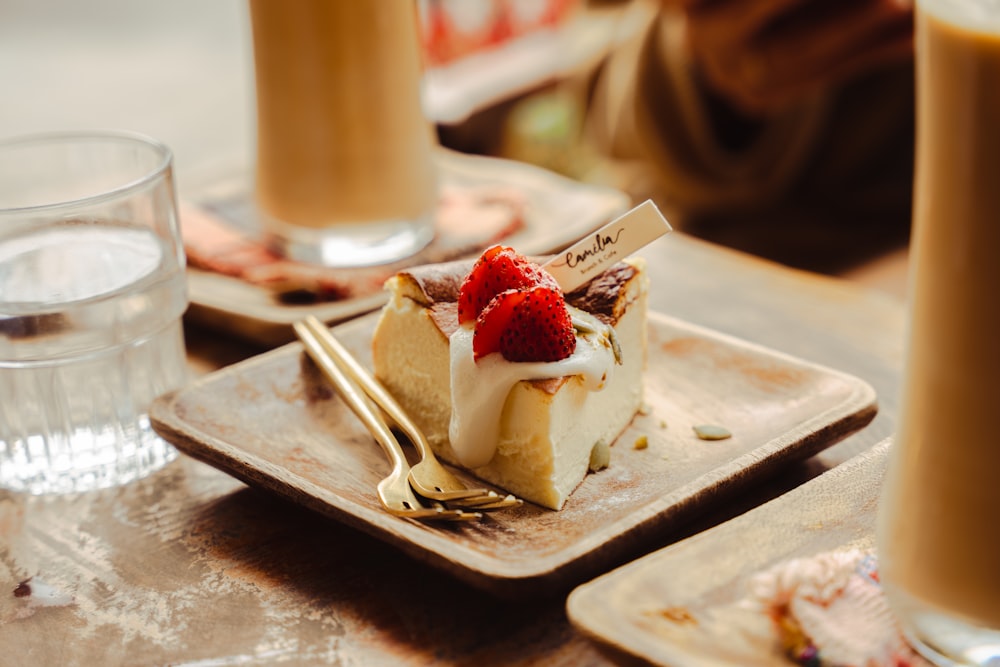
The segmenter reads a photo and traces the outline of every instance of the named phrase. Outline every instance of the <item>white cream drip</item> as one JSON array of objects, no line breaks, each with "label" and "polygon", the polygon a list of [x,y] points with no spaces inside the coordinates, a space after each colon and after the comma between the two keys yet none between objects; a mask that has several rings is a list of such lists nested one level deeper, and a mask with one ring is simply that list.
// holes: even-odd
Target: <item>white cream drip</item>
[{"label": "white cream drip", "polygon": [[[468,468],[484,467],[493,458],[498,441],[502,411],[510,390],[520,381],[576,376],[580,376],[586,389],[597,392],[605,387],[614,372],[615,358],[606,334],[577,335],[576,349],[570,357],[556,362],[509,362],[498,352],[487,355],[476,361],[473,355],[473,327],[471,323],[460,327],[450,336],[451,416],[449,432],[450,443],[459,463]],[[607,331],[608,327],[589,314],[577,313],[599,332]]]}]

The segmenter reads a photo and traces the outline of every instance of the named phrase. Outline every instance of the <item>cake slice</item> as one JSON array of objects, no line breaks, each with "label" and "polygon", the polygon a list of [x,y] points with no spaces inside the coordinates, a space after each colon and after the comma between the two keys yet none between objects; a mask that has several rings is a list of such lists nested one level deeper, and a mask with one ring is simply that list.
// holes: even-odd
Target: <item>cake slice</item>
[{"label": "cake slice", "polygon": [[591,458],[607,460],[607,449],[631,421],[642,403],[646,344],[646,298],[649,284],[642,259],[622,261],[565,298],[575,326],[576,345],[570,357],[554,362],[507,361],[499,352],[473,358],[471,325],[459,325],[459,291],[474,265],[470,262],[455,262],[414,268],[395,275],[385,283],[391,298],[383,309],[374,334],[373,353],[376,376],[417,423],[440,458],[467,469],[480,478],[522,498],[548,508],[560,509],[591,468]]}]

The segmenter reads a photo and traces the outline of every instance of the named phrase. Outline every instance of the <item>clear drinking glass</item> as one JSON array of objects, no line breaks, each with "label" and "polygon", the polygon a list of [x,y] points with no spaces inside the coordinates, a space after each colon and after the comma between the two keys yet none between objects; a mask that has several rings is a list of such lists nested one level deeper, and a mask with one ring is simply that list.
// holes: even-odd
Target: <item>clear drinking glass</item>
[{"label": "clear drinking glass", "polygon": [[411,255],[427,244],[434,235],[433,213],[437,202],[436,175],[432,160],[433,128],[423,114],[421,102],[421,63],[415,0],[294,0],[249,0],[253,37],[257,109],[257,153],[255,195],[261,223],[275,249],[295,259],[334,266],[356,266],[383,263]]},{"label": "clear drinking glass", "polygon": [[930,659],[942,665],[1000,665],[1000,432],[996,429],[1000,410],[1000,109],[1000,0],[917,0],[917,153],[910,286],[910,321],[900,427],[891,450],[891,461],[879,512],[878,543],[881,576],[888,598],[913,644]]},{"label": "clear drinking glass", "polygon": [[146,138],[122,133],[74,133],[27,137],[0,142],[0,486],[30,493],[75,492],[121,484],[146,475],[176,457],[176,451],[152,431],[146,412],[152,398],[187,381],[181,316],[186,307],[185,260],[179,232],[169,148]]}]

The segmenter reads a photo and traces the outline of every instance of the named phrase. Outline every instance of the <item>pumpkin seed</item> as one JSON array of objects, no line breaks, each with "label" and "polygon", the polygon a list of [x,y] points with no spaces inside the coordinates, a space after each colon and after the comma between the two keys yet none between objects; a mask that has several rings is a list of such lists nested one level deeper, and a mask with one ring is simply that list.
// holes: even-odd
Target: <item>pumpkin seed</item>
[{"label": "pumpkin seed", "polygon": [[698,438],[704,440],[723,440],[731,437],[732,433],[724,427],[712,424],[693,425],[693,429]]}]

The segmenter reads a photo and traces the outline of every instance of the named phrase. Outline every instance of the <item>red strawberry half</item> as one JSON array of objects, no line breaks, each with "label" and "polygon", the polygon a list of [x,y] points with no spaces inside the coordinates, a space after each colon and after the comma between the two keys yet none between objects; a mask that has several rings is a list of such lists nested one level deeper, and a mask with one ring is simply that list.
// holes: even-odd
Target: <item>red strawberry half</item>
[{"label": "red strawberry half", "polygon": [[473,351],[474,359],[478,359],[484,356],[501,350],[501,340],[507,327],[513,316],[516,307],[523,302],[527,293],[526,291],[512,289],[497,295],[483,310],[477,319],[473,339]]},{"label": "red strawberry half", "polygon": [[508,290],[526,289],[541,285],[558,289],[556,282],[548,273],[511,248],[497,245],[486,250],[477,261],[461,286],[458,301],[458,318],[460,323],[474,321],[492,300],[497,295]]},{"label": "red strawberry half", "polygon": [[571,355],[575,349],[576,341],[575,332],[562,294],[557,288],[540,286],[524,290],[508,290],[496,296],[481,313],[477,321],[473,342],[474,359],[499,350],[505,359],[516,362],[525,361],[549,362],[561,360]]}]

